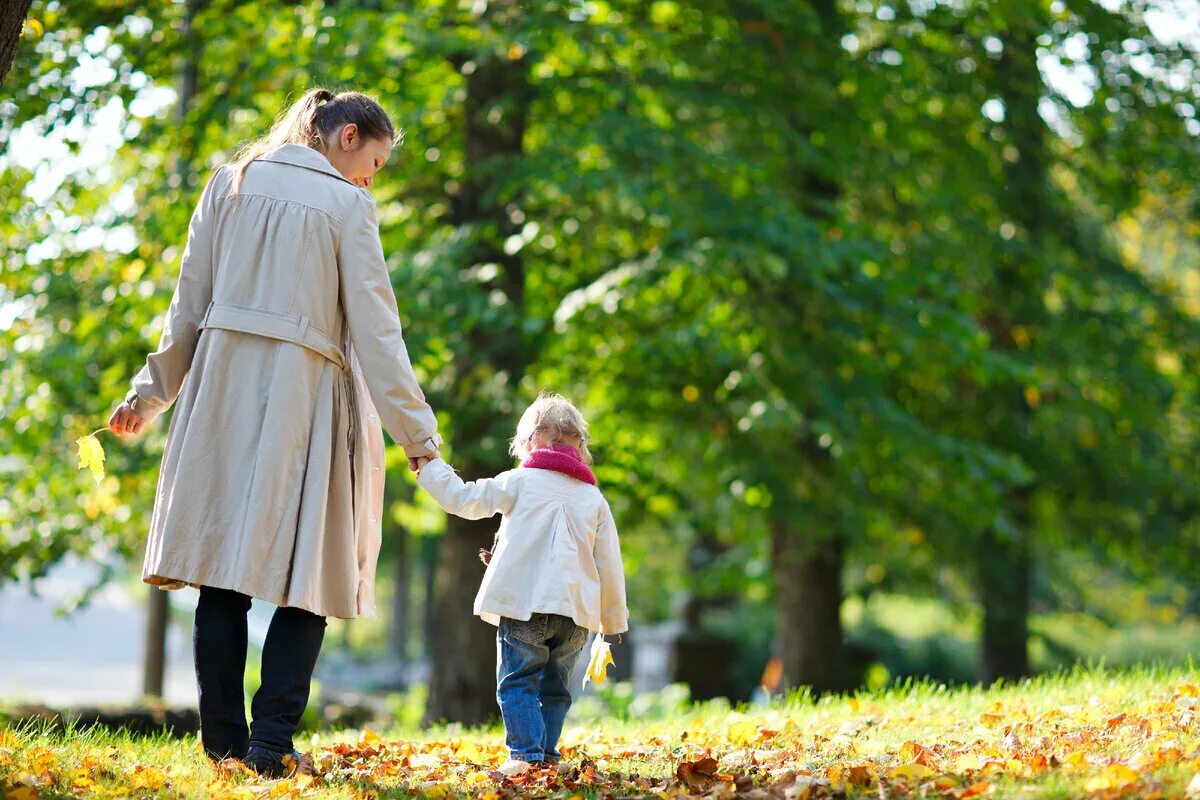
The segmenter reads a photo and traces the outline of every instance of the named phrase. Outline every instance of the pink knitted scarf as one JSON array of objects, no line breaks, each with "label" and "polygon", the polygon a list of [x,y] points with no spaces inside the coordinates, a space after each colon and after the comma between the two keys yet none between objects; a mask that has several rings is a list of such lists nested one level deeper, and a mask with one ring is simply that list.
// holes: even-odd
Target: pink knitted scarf
[{"label": "pink knitted scarf", "polygon": [[533,451],[528,459],[523,463],[522,467],[550,470],[564,474],[595,486],[597,481],[591,469],[584,463],[578,450],[571,446],[554,444],[547,448],[540,448]]}]

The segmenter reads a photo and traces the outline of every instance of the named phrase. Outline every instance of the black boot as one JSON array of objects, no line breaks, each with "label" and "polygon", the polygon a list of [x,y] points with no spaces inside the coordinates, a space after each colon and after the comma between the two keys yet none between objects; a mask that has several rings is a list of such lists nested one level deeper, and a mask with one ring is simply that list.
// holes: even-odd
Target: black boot
[{"label": "black boot", "polygon": [[252,770],[262,776],[269,778],[288,778],[300,775],[313,775],[314,769],[312,755],[294,750],[289,753],[283,753],[259,746],[251,745],[243,762]]}]

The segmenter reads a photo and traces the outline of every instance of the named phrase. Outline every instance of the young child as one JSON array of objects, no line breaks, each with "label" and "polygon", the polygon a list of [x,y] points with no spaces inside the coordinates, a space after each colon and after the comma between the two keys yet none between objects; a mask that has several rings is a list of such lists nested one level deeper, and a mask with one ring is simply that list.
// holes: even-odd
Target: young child
[{"label": "young child", "polygon": [[490,479],[465,482],[437,455],[419,459],[419,483],[446,511],[472,520],[503,514],[493,551],[474,604],[474,613],[498,628],[497,695],[504,724],[509,757],[499,770],[507,776],[519,775],[538,762],[554,764],[561,760],[557,745],[572,699],[567,683],[590,631],[611,635],[626,631],[628,614],[618,535],[610,508],[596,485],[587,444],[587,425],[579,411],[562,396],[544,393],[523,413],[509,451],[522,465]]}]

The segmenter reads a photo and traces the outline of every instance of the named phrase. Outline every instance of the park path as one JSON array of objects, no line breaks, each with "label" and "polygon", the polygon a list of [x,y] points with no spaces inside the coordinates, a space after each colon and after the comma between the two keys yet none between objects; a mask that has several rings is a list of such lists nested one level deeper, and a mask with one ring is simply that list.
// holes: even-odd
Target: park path
[{"label": "park path", "polygon": [[[127,704],[140,699],[145,600],[150,588],[127,581],[112,583],[100,590],[88,606],[64,617],[56,611],[100,573],[97,564],[69,559],[36,584],[38,595],[31,594],[28,583],[0,585],[0,702],[41,703],[55,707],[91,704]],[[177,620],[168,629],[165,698],[172,706],[195,706],[196,698],[190,646],[190,625]],[[250,639],[253,644],[261,645],[272,608],[256,602],[251,614]],[[199,595],[192,589],[171,592],[172,610],[190,615]]]}]

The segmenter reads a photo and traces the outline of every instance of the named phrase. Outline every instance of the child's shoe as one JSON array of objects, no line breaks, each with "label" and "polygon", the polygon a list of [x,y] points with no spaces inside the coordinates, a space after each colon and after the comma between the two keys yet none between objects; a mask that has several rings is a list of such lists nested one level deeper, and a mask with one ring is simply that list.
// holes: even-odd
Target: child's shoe
[{"label": "child's shoe", "polygon": [[506,777],[514,777],[525,773],[530,770],[532,765],[528,762],[521,760],[509,758],[496,770]]}]

